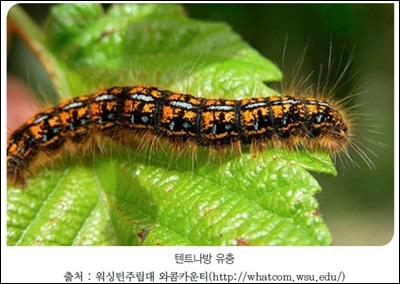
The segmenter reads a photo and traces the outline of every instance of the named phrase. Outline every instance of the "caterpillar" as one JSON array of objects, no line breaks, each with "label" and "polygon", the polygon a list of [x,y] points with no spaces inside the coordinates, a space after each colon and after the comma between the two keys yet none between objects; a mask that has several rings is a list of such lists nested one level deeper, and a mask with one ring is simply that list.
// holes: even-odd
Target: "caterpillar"
[{"label": "caterpillar", "polygon": [[150,135],[165,138],[174,145],[181,143],[190,143],[196,146],[203,146],[218,150],[233,146],[250,145],[253,149],[263,144],[269,147],[278,147],[292,150],[300,148],[311,149],[326,149],[333,155],[346,150],[351,137],[350,123],[342,110],[326,101],[307,97],[285,96],[275,96],[235,100],[199,98],[189,94],[178,93],[154,87],[133,86],[135,87],[114,87],[102,90],[92,95],[81,96],[62,102],[55,106],[37,114],[16,130],[10,134],[7,147],[7,175],[10,183],[26,186],[26,177],[32,170],[34,164],[43,156],[50,156],[68,142],[78,144],[91,139],[94,134],[111,138],[120,131],[139,137]]}]

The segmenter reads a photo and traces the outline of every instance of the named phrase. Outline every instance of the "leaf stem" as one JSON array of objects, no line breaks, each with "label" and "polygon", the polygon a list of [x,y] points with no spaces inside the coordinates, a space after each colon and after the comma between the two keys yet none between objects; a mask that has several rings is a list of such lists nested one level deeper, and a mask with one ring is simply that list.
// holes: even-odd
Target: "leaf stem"
[{"label": "leaf stem", "polygon": [[32,51],[42,64],[54,85],[55,89],[62,94],[66,93],[68,89],[63,82],[63,75],[62,68],[59,63],[47,47],[44,33],[32,19],[19,5],[16,5],[10,9],[8,16],[8,24],[12,25],[13,30],[18,36],[28,47]]}]

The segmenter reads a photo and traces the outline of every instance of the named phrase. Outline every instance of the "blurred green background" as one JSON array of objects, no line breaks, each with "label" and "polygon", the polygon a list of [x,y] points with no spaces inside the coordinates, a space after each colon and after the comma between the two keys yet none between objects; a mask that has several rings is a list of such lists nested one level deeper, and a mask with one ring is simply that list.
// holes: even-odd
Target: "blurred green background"
[{"label": "blurred green background", "polygon": [[[391,241],[394,230],[394,66],[394,4],[388,4],[190,4],[186,4],[185,8],[189,16],[198,19],[226,22],[258,51],[281,67],[282,57],[285,47],[284,74],[291,72],[303,49],[307,46],[307,55],[301,70],[306,77],[314,70],[310,83],[317,82],[319,69],[322,64],[326,70],[331,43],[333,48],[332,57],[338,62],[341,57],[346,63],[355,49],[354,58],[345,80],[352,79],[337,91],[335,98],[345,97],[353,88],[362,93],[353,100],[352,104],[361,106],[357,109],[362,116],[360,123],[367,129],[377,130],[377,134],[367,133],[373,140],[386,145],[385,147],[375,147],[369,144],[378,157],[370,155],[377,168],[371,171],[365,164],[360,163],[360,167],[338,164],[338,177],[318,175],[317,178],[324,190],[317,197],[320,203],[320,211],[333,236],[333,245],[384,245]],[[46,75],[28,49],[19,40],[13,39],[9,52],[8,72],[26,81],[29,87],[44,94],[54,92]],[[35,4],[23,4],[23,8],[39,23],[43,23],[51,5]]]}]

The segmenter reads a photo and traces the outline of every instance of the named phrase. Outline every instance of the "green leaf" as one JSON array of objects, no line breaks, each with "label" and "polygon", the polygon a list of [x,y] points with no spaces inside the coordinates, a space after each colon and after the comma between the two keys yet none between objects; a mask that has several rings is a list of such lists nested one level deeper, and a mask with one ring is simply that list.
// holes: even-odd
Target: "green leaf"
[{"label": "green leaf", "polygon": [[[215,157],[202,147],[193,156],[190,149],[176,151],[163,142],[158,149],[150,146],[140,150],[126,148],[104,142],[103,151],[56,160],[53,166],[45,166],[28,180],[28,187],[21,189],[10,186],[8,190],[8,245],[329,245],[332,237],[318,212],[318,204],[314,196],[321,189],[309,171],[336,175],[336,171],[328,154],[320,152],[270,150],[254,155],[244,146],[242,154],[228,154]],[[188,18],[180,5],[113,5],[106,11],[99,5],[94,4],[54,5],[44,32],[27,35],[32,24],[18,5],[9,12],[12,20],[21,26],[21,33],[30,47],[40,46],[40,58],[50,74],[61,100],[75,96],[95,92],[100,88],[115,86],[138,85],[155,86],[205,97],[235,99],[254,96],[267,96],[276,93],[262,83],[281,80],[281,73],[273,64],[248,45],[225,24],[199,21]]]}]

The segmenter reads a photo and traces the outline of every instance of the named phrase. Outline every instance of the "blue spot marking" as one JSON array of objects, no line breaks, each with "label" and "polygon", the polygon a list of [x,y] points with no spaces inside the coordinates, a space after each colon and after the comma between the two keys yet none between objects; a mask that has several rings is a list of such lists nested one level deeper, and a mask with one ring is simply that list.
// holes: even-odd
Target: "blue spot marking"
[{"label": "blue spot marking", "polygon": [[142,118],[141,118],[144,123],[147,124],[149,120],[150,119],[146,116],[142,116]]},{"label": "blue spot marking", "polygon": [[172,132],[174,129],[174,121],[172,121],[169,125],[169,128]]},{"label": "blue spot marking", "polygon": [[317,115],[316,120],[317,123],[321,123],[324,115],[320,113],[320,114]]},{"label": "blue spot marking", "polygon": [[254,129],[257,130],[259,129],[259,124],[257,120],[254,125]]},{"label": "blue spot marking", "polygon": [[217,126],[215,123],[212,128],[212,133],[214,136],[217,132]]}]

